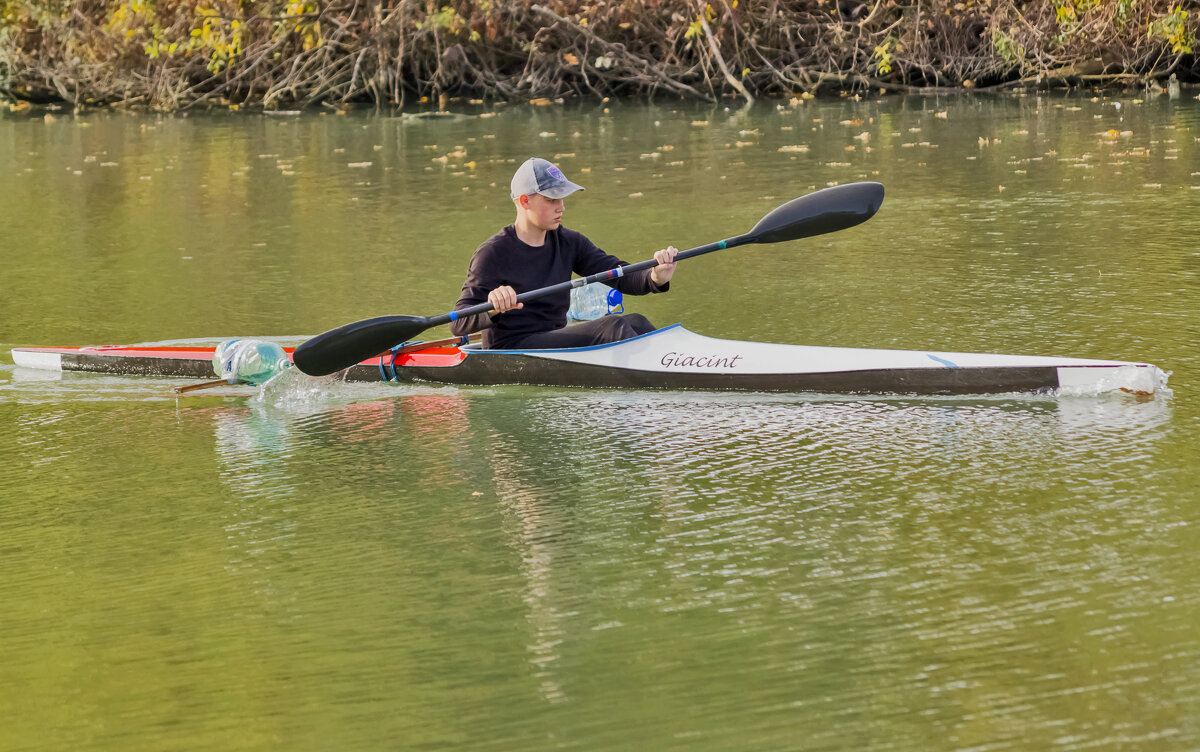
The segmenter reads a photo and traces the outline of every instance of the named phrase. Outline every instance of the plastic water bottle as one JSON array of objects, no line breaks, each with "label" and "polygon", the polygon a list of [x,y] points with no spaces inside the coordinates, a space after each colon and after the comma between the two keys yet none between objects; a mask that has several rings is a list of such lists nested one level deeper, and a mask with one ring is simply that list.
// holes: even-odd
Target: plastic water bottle
[{"label": "plastic water bottle", "polygon": [[568,314],[569,318],[580,321],[597,319],[611,312],[623,312],[623,297],[621,292],[600,283],[592,283],[571,290],[571,304]]},{"label": "plastic water bottle", "polygon": [[220,343],[215,349],[213,357],[213,368],[217,376],[223,378],[231,384],[261,384],[288,368],[291,364],[284,350],[276,343],[252,339],[234,339]]}]

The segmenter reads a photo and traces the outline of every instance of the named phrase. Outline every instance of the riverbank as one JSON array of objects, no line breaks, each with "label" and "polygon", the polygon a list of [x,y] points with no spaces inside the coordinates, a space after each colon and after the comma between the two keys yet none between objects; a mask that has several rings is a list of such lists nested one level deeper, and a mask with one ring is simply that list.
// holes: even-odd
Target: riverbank
[{"label": "riverbank", "polygon": [[230,104],[272,109],[361,102],[391,108],[454,96],[506,101],[624,96],[708,100],[850,93],[872,90],[903,93],[937,90],[999,90],[1069,86],[1164,87],[1168,81],[1200,81],[1196,50],[1200,19],[1172,0],[1057,0],[1027,5],[997,0],[915,2],[822,0],[794,3],[722,1],[701,6],[682,0],[634,3],[459,0],[441,5],[432,0],[343,5],[302,2],[216,0],[203,6],[171,0],[155,3],[133,0],[94,6],[39,0],[4,0],[0,5],[0,96],[15,101],[172,110]]}]

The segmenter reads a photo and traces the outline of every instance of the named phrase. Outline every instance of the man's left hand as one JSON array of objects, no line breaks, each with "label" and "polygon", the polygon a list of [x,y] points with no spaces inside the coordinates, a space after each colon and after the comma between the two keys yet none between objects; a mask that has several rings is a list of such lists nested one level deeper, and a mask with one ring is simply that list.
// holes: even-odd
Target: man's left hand
[{"label": "man's left hand", "polygon": [[652,281],[657,285],[662,286],[669,282],[673,275],[676,267],[675,258],[679,251],[673,246],[669,246],[665,249],[660,250],[654,254],[654,258],[659,264],[652,269],[650,277]]}]

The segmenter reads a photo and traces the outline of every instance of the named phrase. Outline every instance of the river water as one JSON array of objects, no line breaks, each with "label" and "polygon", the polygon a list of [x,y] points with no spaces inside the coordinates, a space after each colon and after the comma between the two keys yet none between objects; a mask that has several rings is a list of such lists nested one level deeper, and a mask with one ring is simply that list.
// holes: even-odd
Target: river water
[{"label": "river water", "polygon": [[[874,98],[732,108],[611,103],[595,106],[464,108],[469,117],[433,120],[330,111],[296,116],[17,113],[0,116],[0,426],[0,749],[160,749],[1194,750],[1200,747],[1200,364],[1196,356],[1200,218],[1200,101],[1185,97]],[[437,315],[453,305],[473,248],[512,217],[506,186],[516,164],[535,153],[553,159],[588,191],[569,198],[566,223],[628,261],[740,234],[778,203],[831,184],[874,179],[889,191],[880,214],[860,227],[799,242],[718,252],[680,264],[671,293],[626,302],[659,324],[679,322],[707,336],[803,344],[1062,355],[1147,361],[1171,372],[1170,389],[1155,396],[853,397],[366,385],[287,379],[263,389],[225,388],[176,398],[167,379],[48,374],[12,366],[13,346],[173,342],[259,335],[290,343],[348,321],[390,313]]]}]

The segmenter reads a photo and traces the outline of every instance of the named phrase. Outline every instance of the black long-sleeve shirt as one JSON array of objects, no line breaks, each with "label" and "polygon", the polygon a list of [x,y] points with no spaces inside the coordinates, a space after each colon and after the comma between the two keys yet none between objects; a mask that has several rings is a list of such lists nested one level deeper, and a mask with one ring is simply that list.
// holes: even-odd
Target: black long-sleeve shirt
[{"label": "black long-sleeve shirt", "polygon": [[[545,245],[529,246],[518,238],[514,226],[509,225],[483,243],[473,255],[461,295],[455,306],[455,311],[486,302],[488,293],[499,286],[510,285],[518,294],[568,281],[573,273],[583,277],[629,264],[598,248],[583,234],[561,227],[546,233]],[[523,308],[509,310],[502,314],[484,313],[461,318],[449,325],[453,335],[460,336],[483,330],[483,346],[488,349],[510,347],[524,336],[566,327],[571,291],[564,290],[525,301]],[[627,294],[638,295],[667,291],[669,283],[657,286],[650,277],[651,268],[604,283]]]}]

